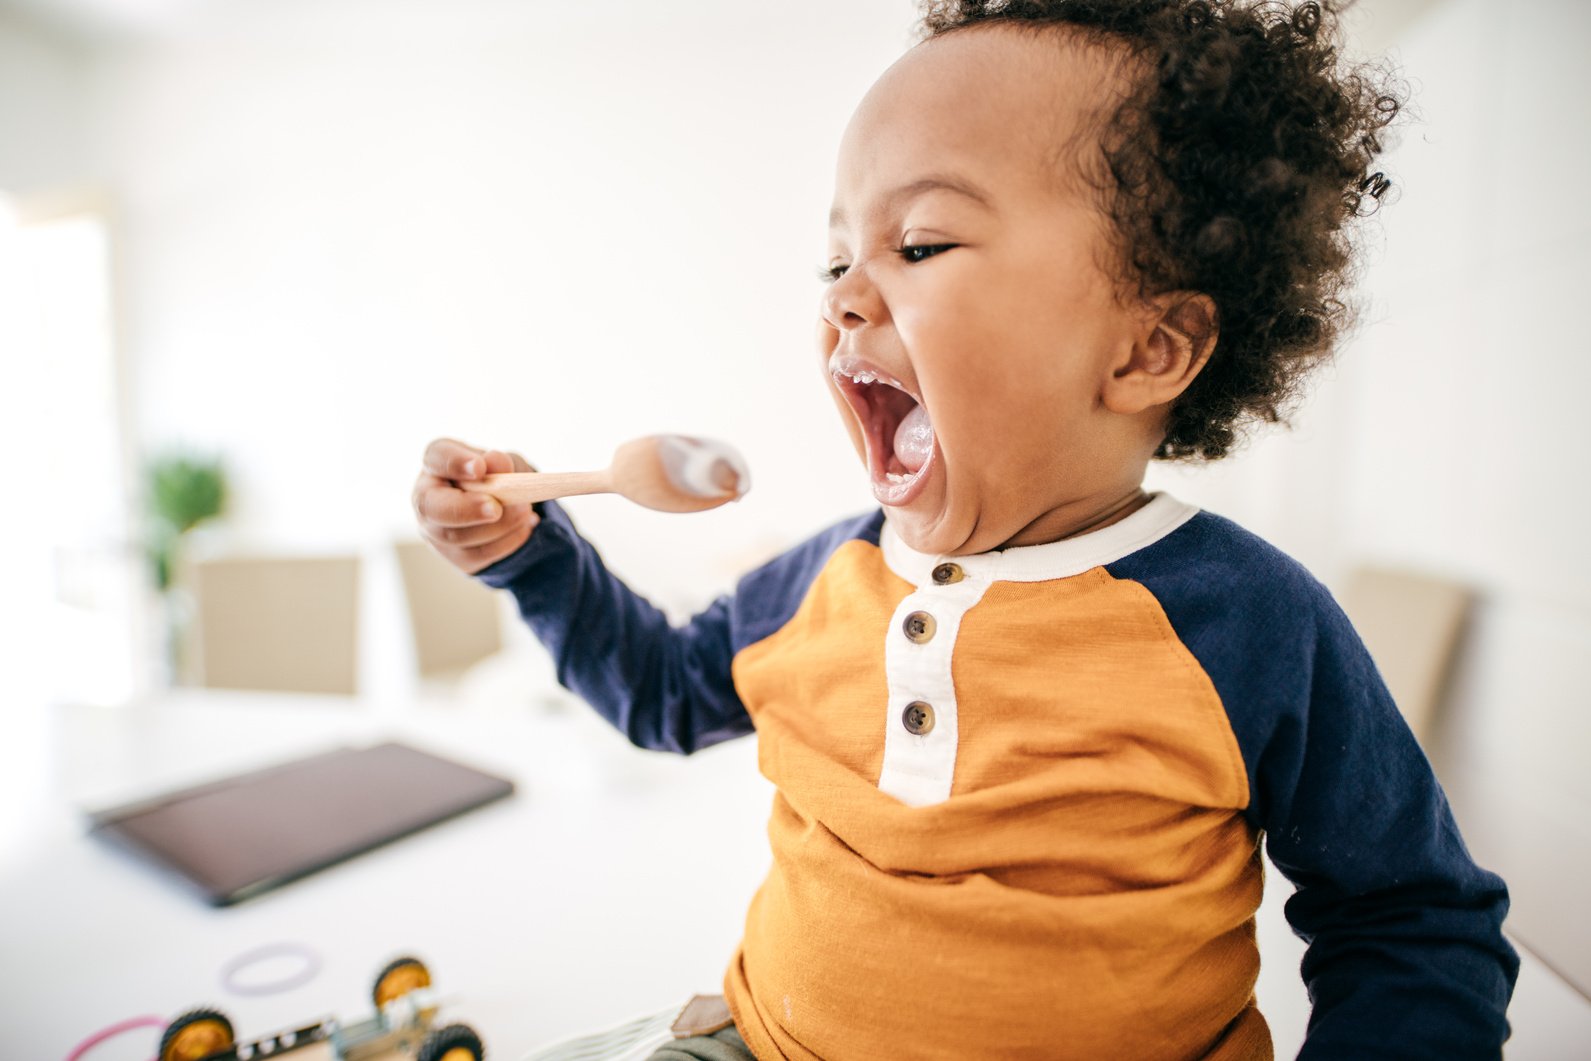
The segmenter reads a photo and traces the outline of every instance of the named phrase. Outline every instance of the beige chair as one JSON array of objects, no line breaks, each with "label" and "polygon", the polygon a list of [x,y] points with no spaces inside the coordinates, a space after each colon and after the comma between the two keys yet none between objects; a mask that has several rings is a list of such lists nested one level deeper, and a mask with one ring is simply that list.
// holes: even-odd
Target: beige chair
[{"label": "beige chair", "polygon": [[1473,599],[1470,591],[1460,584],[1405,570],[1362,567],[1351,572],[1340,602],[1363,640],[1415,736],[1428,747],[1432,729]]},{"label": "beige chair", "polygon": [[359,562],[356,556],[221,558],[196,561],[189,570],[196,608],[193,656],[196,683],[211,687],[351,694],[357,687]]},{"label": "beige chair", "polygon": [[422,678],[444,679],[457,676],[472,665],[499,652],[504,647],[497,593],[456,569],[421,541],[402,541],[394,544],[408,608],[417,668]]}]

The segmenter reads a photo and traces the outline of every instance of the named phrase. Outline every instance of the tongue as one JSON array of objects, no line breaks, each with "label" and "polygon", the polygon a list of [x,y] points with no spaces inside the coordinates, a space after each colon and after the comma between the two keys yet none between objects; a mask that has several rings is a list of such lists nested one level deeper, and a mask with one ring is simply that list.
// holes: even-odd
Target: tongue
[{"label": "tongue", "polygon": [[918,472],[928,460],[933,444],[933,428],[925,409],[920,405],[914,405],[910,413],[905,416],[897,428],[893,441],[895,456],[910,474]]}]

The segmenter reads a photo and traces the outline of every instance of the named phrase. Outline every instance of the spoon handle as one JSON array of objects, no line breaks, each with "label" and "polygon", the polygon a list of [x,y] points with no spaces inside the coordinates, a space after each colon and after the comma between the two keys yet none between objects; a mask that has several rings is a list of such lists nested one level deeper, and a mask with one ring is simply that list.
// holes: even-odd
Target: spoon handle
[{"label": "spoon handle", "polygon": [[612,492],[613,488],[608,471],[593,472],[505,473],[488,475],[479,480],[462,480],[457,482],[458,487],[467,491],[490,494],[503,504],[533,503],[577,495]]}]

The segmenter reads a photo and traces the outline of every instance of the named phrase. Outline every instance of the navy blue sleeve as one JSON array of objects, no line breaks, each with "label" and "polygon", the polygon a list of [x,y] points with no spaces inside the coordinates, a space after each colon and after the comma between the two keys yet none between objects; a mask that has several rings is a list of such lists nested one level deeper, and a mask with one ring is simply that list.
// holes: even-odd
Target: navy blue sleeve
[{"label": "navy blue sleeve", "polygon": [[484,584],[512,592],[524,620],[552,655],[560,683],[584,699],[637,746],[685,754],[751,732],[753,725],[733,686],[732,664],[735,653],[786,623],[830,553],[847,538],[869,533],[870,517],[840,523],[743,578],[734,593],[720,598],[680,627],[671,625],[664,614],[608,570],[595,548],[580,535],[561,506],[548,502],[535,506],[542,519],[522,548],[477,575]]},{"label": "navy blue sleeve", "polygon": [[1224,519],[1202,513],[1164,540],[1108,567],[1113,575],[1143,583],[1159,601],[1178,635],[1209,675],[1226,709],[1249,773],[1251,824],[1264,831],[1271,860],[1298,888],[1285,909],[1293,929],[1309,944],[1301,969],[1313,1006],[1301,1058],[1498,1058],[1509,1031],[1505,1014],[1517,974],[1518,958],[1500,931],[1509,901],[1503,880],[1473,863],[1429,763],[1403,720],[1362,643],[1328,592],[1293,560]]}]

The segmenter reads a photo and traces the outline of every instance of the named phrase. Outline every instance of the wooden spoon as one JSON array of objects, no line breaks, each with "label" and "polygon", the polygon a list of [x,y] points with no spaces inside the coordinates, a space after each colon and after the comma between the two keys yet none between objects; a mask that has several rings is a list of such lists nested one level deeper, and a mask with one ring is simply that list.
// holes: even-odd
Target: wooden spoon
[{"label": "wooden spoon", "polygon": [[692,512],[708,510],[745,495],[750,486],[749,473],[741,456],[731,447],[719,441],[679,435],[654,435],[626,442],[615,451],[609,468],[598,471],[559,473],[510,473],[489,475],[479,480],[458,480],[455,485],[467,491],[485,493],[505,504],[531,503],[584,494],[616,493],[642,506],[664,512]]}]

